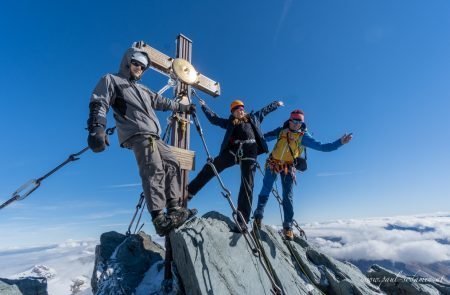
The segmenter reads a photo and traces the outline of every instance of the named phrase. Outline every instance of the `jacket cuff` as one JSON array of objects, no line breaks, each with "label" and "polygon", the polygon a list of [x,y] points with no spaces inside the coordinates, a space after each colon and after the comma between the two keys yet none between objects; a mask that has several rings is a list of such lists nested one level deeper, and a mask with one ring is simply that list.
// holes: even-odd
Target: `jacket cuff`
[{"label": "jacket cuff", "polygon": [[90,116],[88,120],[87,121],[88,129],[91,129],[89,128],[97,126],[101,126],[104,128],[106,127],[107,121],[105,117],[97,116]]}]

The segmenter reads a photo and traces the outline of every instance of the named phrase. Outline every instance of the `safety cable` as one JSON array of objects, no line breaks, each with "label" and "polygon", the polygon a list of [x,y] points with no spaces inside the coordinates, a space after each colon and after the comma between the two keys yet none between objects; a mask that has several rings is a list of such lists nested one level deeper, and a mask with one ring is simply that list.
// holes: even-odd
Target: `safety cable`
[{"label": "safety cable", "polygon": [[279,233],[281,237],[295,261],[297,265],[304,274],[310,283],[322,294],[324,294],[320,289],[320,288],[315,285],[315,284],[310,278],[308,274],[304,269],[301,264],[301,263],[295,253],[295,251],[290,241],[286,240],[283,236],[282,232],[281,231],[277,232]]},{"label": "safety cable", "polygon": [[[309,277],[307,273],[302,266],[301,263],[295,254],[295,249],[294,251],[293,247],[290,242],[284,238],[284,236],[280,230],[279,233],[281,237],[295,261],[300,270],[303,272],[310,283],[317,288],[320,293],[323,294],[323,293],[314,283]],[[276,183],[275,182],[276,188],[272,188],[272,193],[278,202],[280,210],[280,215],[282,222],[283,220],[283,215],[281,210],[282,206],[282,200],[278,192],[278,188]],[[305,232],[300,227],[295,219],[293,219],[293,224],[297,229],[300,233],[300,236],[305,238],[306,241],[307,239]],[[264,173],[258,162],[256,164],[258,169],[264,177]],[[254,228],[257,227],[255,224]]]},{"label": "safety cable", "polygon": [[[19,201],[24,199],[32,193],[38,188],[40,187],[42,181],[57,171],[70,162],[74,161],[79,160],[78,156],[79,156],[91,148],[86,147],[77,153],[69,155],[69,156],[66,160],[50,171],[43,176],[36,179],[32,179],[27,182],[21,186],[14,192],[12,194],[11,198],[6,201],[0,205],[0,209],[2,209],[15,201]],[[109,128],[105,131],[107,135],[112,135],[117,127],[113,127]]]},{"label": "safety cable", "polygon": [[[143,208],[142,209],[135,227],[134,234],[136,233],[138,225],[139,225],[143,210],[145,206],[145,197],[143,192],[141,192],[140,197],[136,206],[136,209],[131,221],[128,227],[126,234],[128,237],[131,233],[131,227],[132,227],[135,220],[137,214],[141,208]],[[142,224],[141,228],[145,224]]]},{"label": "safety cable", "polygon": [[[256,225],[253,223],[252,235],[257,244],[263,259],[267,267],[267,269],[273,279],[273,281],[276,281],[277,287],[280,282],[278,277],[271,263],[261,242],[261,237]],[[241,175],[241,181],[245,182],[244,183],[245,192],[247,197],[247,200],[251,207],[250,197],[246,188],[249,185],[247,181]]]}]

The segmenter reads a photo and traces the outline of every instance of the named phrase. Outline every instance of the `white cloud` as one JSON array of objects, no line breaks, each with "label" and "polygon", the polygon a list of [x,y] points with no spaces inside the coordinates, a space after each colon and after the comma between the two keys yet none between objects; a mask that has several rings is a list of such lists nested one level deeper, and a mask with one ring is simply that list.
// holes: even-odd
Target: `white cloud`
[{"label": "white cloud", "polygon": [[337,258],[342,259],[356,260],[360,259],[369,260],[380,260],[384,259],[408,263],[412,262],[431,263],[450,259],[450,245],[441,241],[450,241],[450,214],[439,214],[366,219],[360,220],[341,220],[319,223],[312,223],[304,225],[303,227],[311,241],[325,252]]},{"label": "white cloud", "polygon": [[119,215],[129,214],[133,214],[134,211],[130,210],[115,210],[113,211],[109,211],[101,212],[90,214],[85,217],[88,219],[101,219],[113,217]]},{"label": "white cloud", "polygon": [[280,32],[291,6],[292,2],[292,0],[286,0],[284,3],[282,13],[278,22],[278,23],[274,37],[274,42],[277,42],[278,37]]}]

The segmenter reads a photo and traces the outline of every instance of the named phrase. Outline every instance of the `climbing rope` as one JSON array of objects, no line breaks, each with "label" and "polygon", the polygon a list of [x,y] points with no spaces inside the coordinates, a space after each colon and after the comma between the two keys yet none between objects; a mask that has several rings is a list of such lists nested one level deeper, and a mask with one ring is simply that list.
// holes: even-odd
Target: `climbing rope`
[{"label": "climbing rope", "polygon": [[[69,157],[63,162],[40,178],[30,180],[18,188],[7,201],[0,205],[0,209],[2,209],[15,201],[19,201],[24,199],[32,193],[38,188],[40,187],[42,181],[57,171],[70,162],[74,161],[79,160],[78,156],[89,150],[89,147],[86,147],[77,153],[69,155]],[[113,127],[106,129],[106,134],[111,136],[114,132],[116,127]]]}]

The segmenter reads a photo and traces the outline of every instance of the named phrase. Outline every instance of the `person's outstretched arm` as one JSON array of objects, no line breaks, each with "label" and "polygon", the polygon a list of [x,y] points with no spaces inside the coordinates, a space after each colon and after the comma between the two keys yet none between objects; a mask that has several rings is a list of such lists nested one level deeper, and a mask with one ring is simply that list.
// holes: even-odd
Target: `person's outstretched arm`
[{"label": "person's outstretched arm", "polygon": [[258,111],[254,113],[254,115],[261,123],[265,117],[265,116],[274,111],[279,107],[284,105],[285,104],[281,101],[275,101]]},{"label": "person's outstretched arm", "polygon": [[220,117],[214,112],[209,108],[203,100],[200,100],[201,109],[202,109],[205,115],[210,122],[212,124],[220,127],[224,129],[226,129],[228,124],[228,119],[225,119]]},{"label": "person's outstretched arm", "polygon": [[322,143],[314,139],[310,133],[306,131],[301,140],[301,145],[316,150],[324,152],[328,152],[333,151],[337,149],[343,145],[346,144],[351,141],[352,137],[352,133],[344,135],[340,138],[333,142],[329,143]]}]

